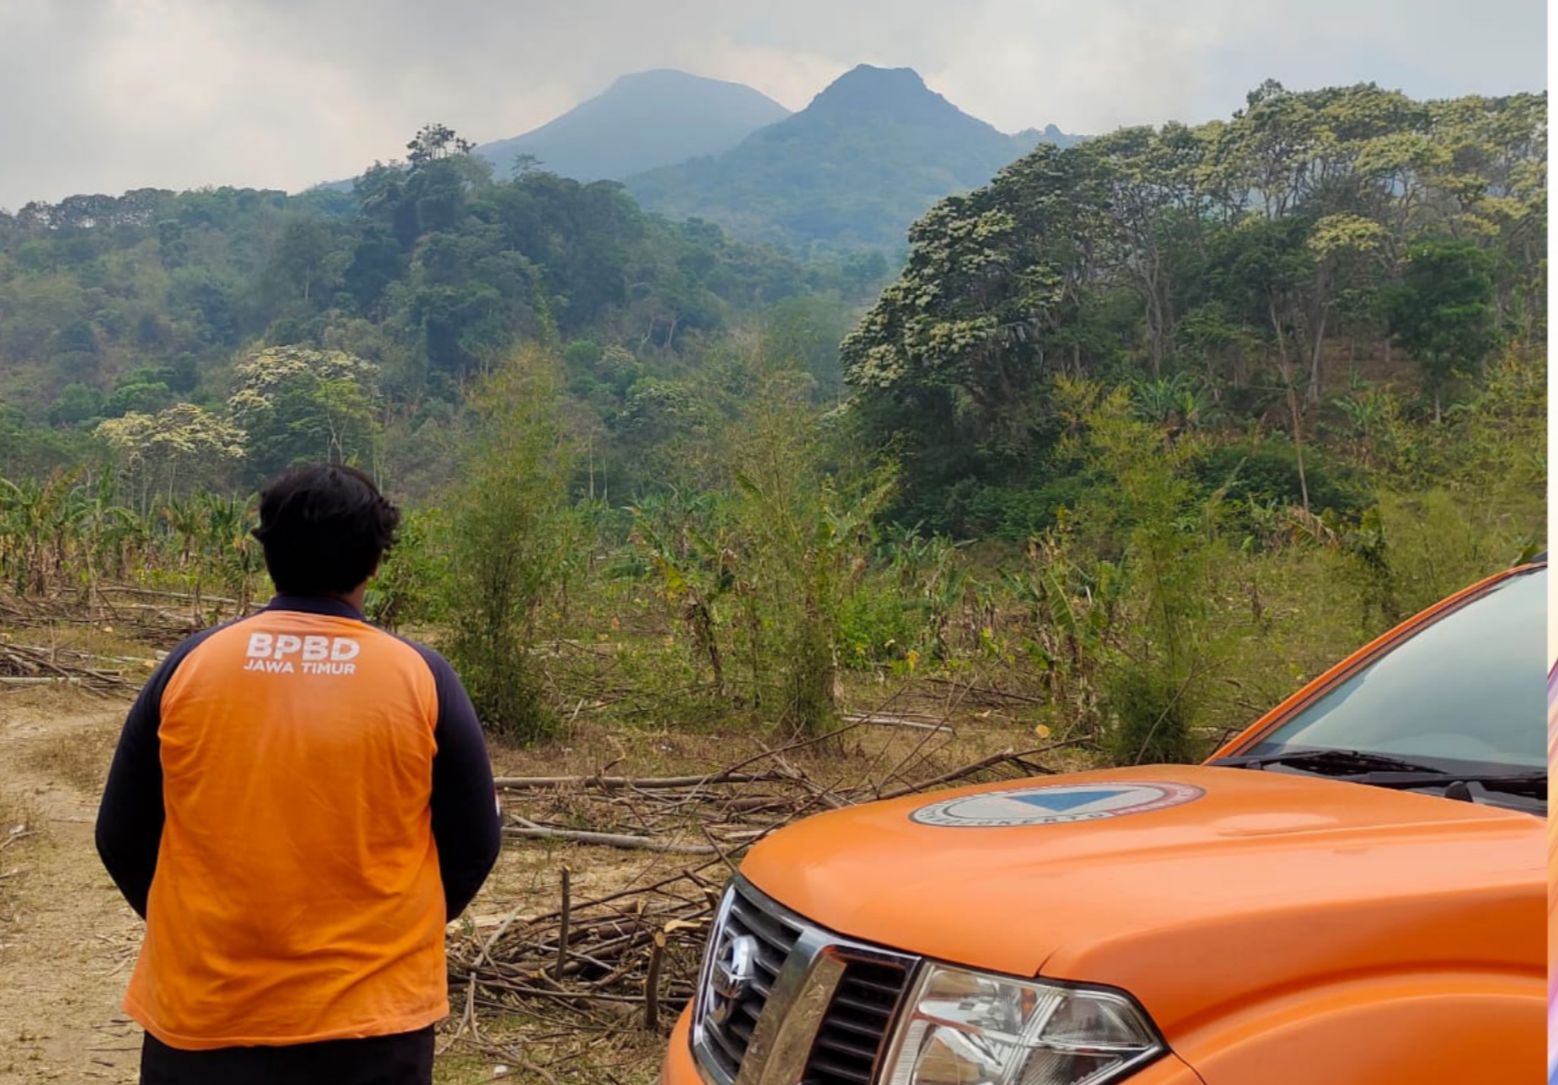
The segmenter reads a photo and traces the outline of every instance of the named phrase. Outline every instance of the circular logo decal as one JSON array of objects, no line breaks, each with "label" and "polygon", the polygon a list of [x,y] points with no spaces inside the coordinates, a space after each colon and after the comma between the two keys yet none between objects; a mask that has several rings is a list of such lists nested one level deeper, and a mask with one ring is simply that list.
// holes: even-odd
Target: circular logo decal
[{"label": "circular logo decal", "polygon": [[914,811],[910,818],[917,823],[941,827],[1012,827],[1100,820],[1164,809],[1193,801],[1203,796],[1203,789],[1190,785],[1162,782],[1146,783],[1110,781],[1085,784],[1041,786],[985,792],[937,802]]}]

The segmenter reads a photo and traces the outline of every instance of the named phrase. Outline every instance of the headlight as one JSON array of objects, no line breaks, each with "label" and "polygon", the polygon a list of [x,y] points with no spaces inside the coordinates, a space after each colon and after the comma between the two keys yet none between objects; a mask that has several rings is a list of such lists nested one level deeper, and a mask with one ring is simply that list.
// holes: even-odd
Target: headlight
[{"label": "headlight", "polygon": [[1115,1081],[1164,1050],[1152,1027],[1132,1001],[1115,992],[1019,980],[928,963],[921,970],[896,1033],[883,1082],[889,1085],[1100,1085]]}]

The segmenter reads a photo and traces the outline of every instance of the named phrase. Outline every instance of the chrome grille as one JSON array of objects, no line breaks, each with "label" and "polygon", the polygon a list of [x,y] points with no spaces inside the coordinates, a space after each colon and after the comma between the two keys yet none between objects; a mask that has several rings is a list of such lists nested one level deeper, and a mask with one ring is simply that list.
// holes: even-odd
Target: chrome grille
[{"label": "chrome grille", "polygon": [[[711,944],[701,993],[706,1003],[702,1021],[707,1053],[729,1080],[734,1080],[779,973],[800,935],[799,927],[763,910],[762,906],[738,887],[727,896]],[[755,966],[748,990],[732,998],[719,993],[711,981],[724,947],[745,936],[754,939],[757,947],[752,957]]]},{"label": "chrome grille", "polygon": [[884,1044],[916,959],[838,936],[804,920],[737,877],[722,900],[705,956],[694,1013],[693,1046],[704,1078],[715,1085],[871,1085]]},{"label": "chrome grille", "polygon": [[848,961],[816,1038],[806,1069],[805,1081],[810,1085],[869,1085],[882,1051],[890,1025],[907,981],[909,971],[902,964],[865,961]]}]

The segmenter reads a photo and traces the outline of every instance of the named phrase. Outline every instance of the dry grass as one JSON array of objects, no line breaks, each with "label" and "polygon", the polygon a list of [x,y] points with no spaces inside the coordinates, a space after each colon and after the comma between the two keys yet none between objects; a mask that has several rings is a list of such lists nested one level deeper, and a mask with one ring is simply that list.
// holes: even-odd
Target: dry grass
[{"label": "dry grass", "polygon": [[125,634],[112,625],[71,622],[52,622],[44,625],[0,625],[0,638],[15,643],[78,651],[113,659],[133,660],[145,667],[146,661],[154,659],[156,652],[143,642]]},{"label": "dry grass", "polygon": [[[556,1018],[482,1015],[478,1037],[462,1036],[436,1060],[434,1079],[436,1085],[475,1085],[508,1081],[539,1085],[653,1085],[664,1057],[666,1037],[612,1018],[560,1013]],[[440,1035],[440,1049],[450,1042],[449,1035]],[[452,991],[451,999],[458,1001],[459,991]]]},{"label": "dry grass", "polygon": [[20,879],[26,874],[26,866],[18,860],[39,832],[37,811],[27,799],[12,789],[0,788],[0,932],[16,921],[15,906]]},{"label": "dry grass", "polygon": [[66,783],[89,796],[95,796],[101,792],[121,727],[115,720],[98,726],[56,736],[30,747],[23,756],[27,765],[48,778]]}]

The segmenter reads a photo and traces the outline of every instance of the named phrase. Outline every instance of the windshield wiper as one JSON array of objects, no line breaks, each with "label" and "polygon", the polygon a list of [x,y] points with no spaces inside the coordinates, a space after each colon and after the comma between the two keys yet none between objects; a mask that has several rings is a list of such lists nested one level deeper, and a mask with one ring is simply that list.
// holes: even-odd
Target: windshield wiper
[{"label": "windshield wiper", "polygon": [[1314,749],[1220,758],[1211,764],[1224,766],[1263,769],[1271,765],[1288,766],[1323,775],[1350,776],[1362,773],[1383,772],[1436,774],[1441,780],[1446,774],[1429,766],[1386,755],[1357,750],[1340,748],[1336,749]]},{"label": "windshield wiper", "polygon": [[1545,771],[1534,770],[1527,772],[1496,772],[1466,773],[1449,771],[1411,772],[1377,771],[1339,777],[1343,780],[1377,786],[1407,789],[1443,785],[1449,790],[1457,784],[1478,784],[1487,790],[1529,796],[1545,800],[1548,776]]},{"label": "windshield wiper", "polygon": [[1222,758],[1212,763],[1217,765],[1261,769],[1271,765],[1286,766],[1350,782],[1390,788],[1408,789],[1443,786],[1448,797],[1471,801],[1473,797],[1466,785],[1478,784],[1488,791],[1519,795],[1546,801],[1548,774],[1543,770],[1496,772],[1463,772],[1422,765],[1387,755],[1348,749],[1322,749]]}]

